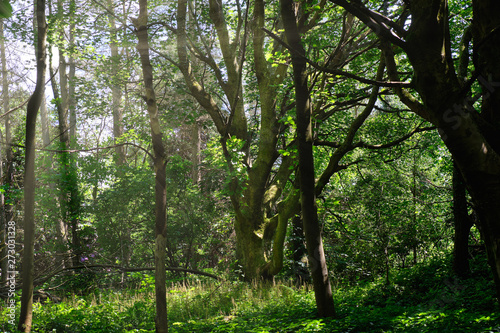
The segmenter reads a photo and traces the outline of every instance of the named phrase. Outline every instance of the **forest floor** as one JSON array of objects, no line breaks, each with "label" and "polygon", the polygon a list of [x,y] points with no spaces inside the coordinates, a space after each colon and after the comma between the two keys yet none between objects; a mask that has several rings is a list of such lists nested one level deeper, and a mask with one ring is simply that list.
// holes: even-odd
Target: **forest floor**
[{"label": "forest floor", "polygon": [[[494,287],[488,271],[484,269],[484,263],[467,279],[459,279],[453,276],[445,260],[436,260],[396,273],[388,287],[383,280],[336,288],[334,296],[338,317],[330,319],[317,319],[313,293],[309,286],[298,288],[289,283],[279,283],[273,286],[247,284],[240,282],[178,284],[168,290],[169,332],[383,332],[500,332],[500,312],[494,296]],[[89,332],[153,332],[155,311],[151,280],[145,280],[136,290],[98,290],[84,296],[70,296],[57,303],[51,302],[34,304],[33,332]],[[0,332],[14,332],[13,328],[8,325],[6,315],[8,309],[0,307]]]}]

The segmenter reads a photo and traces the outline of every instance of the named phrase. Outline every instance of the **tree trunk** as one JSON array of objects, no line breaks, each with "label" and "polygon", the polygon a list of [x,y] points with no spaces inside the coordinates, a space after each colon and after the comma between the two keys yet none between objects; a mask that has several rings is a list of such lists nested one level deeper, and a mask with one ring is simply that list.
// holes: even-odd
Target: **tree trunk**
[{"label": "tree trunk", "polygon": [[138,18],[133,20],[135,26],[138,39],[138,43],[137,48],[140,55],[145,91],[144,97],[147,107],[150,123],[154,155],[153,157],[155,173],[155,233],[156,237],[155,244],[155,280],[156,312],[155,325],[157,333],[161,333],[168,332],[168,324],[166,294],[166,275],[165,266],[166,244],[167,231],[166,226],[166,204],[167,200],[166,191],[166,171],[165,164],[166,154],[163,143],[153,82],[153,69],[150,60],[147,24],[148,20],[147,0],[140,0],[140,13]]},{"label": "tree trunk", "polygon": [[[108,11],[112,14],[108,14],[108,18],[110,27],[110,40],[109,44],[111,53],[111,79],[110,77],[112,96],[113,133],[114,144],[118,144],[120,139],[124,135],[123,119],[122,96],[122,90],[120,86],[121,78],[120,80],[119,69],[121,60],[119,51],[117,29],[114,15],[115,11],[113,6],[113,2],[108,0],[107,3]],[[117,170],[116,176],[121,178],[124,174],[123,166],[126,162],[125,146],[121,145],[115,146],[115,158]],[[130,252],[128,248],[129,243],[128,241],[126,246],[122,241],[123,239],[130,240],[130,228],[124,228],[120,234],[121,245],[120,248],[124,265],[127,266],[129,263]],[[126,276],[125,272],[122,272],[121,283],[125,283]]]},{"label": "tree trunk", "polygon": [[[43,146],[44,148],[50,145],[50,130],[47,108],[47,104],[45,100],[45,88],[43,93],[44,97],[40,108],[40,117],[42,132],[42,140]],[[48,159],[48,163],[49,162],[53,159]]]},{"label": "tree trunk", "polygon": [[[54,77],[52,69],[50,67],[51,83],[54,97],[56,101],[56,106],[58,113],[60,150],[63,151],[57,154],[60,173],[60,187],[59,202],[61,214],[61,218],[56,226],[62,254],[67,251],[67,245],[69,240],[68,229],[71,230],[71,263],[74,267],[80,265],[81,249],[78,228],[78,218],[80,206],[80,199],[78,191],[78,187],[76,169],[74,158],[71,154],[65,151],[70,148],[70,140],[68,122],[68,112],[66,100],[67,93],[62,93],[65,89],[62,88],[66,84],[61,87],[61,95],[59,95],[59,89]],[[60,64],[59,72],[65,72],[65,66]],[[59,262],[64,265],[66,262]],[[63,59],[61,63],[65,63]],[[65,75],[60,76],[65,78]]]},{"label": "tree trunk", "polygon": [[36,0],[36,7],[37,37],[37,46],[35,51],[37,68],[37,76],[35,89],[27,106],[25,157],[24,194],[25,205],[24,228],[24,248],[22,266],[22,273],[21,277],[23,282],[22,286],[21,305],[18,330],[25,332],[30,332],[32,324],[32,314],[34,261],[35,219],[34,213],[35,207],[35,145],[36,123],[37,114],[43,98],[43,87],[45,83],[46,53],[46,39],[45,0]]},{"label": "tree trunk", "polygon": [[70,0],[69,9],[69,51],[70,49],[68,60],[69,69],[68,74],[68,101],[69,123],[69,135],[71,147],[72,146],[76,145],[77,139],[77,127],[76,104],[75,94],[76,84],[75,80],[76,76],[76,67],[74,51],[75,43],[75,27],[76,23],[75,16],[76,5],[75,0]]},{"label": "tree trunk", "polygon": [[307,269],[302,265],[302,261],[304,257],[307,253],[304,243],[305,243],[303,227],[303,223],[300,215],[296,215],[292,220],[292,234],[289,243],[291,248],[292,256],[293,260],[292,269],[295,275],[296,283],[298,285],[302,285],[302,284],[310,281],[310,275]]},{"label": "tree trunk", "polygon": [[[112,102],[113,124],[113,136],[116,144],[118,140],[124,133],[123,122],[122,91],[120,87],[120,78],[119,74],[120,58],[117,36],[118,29],[117,29],[114,15],[110,14],[108,16],[110,27],[110,36],[111,66],[111,80]],[[119,168],[125,164],[125,146],[117,146],[115,148],[117,168]],[[108,0],[107,4],[108,10],[112,13],[114,13],[113,2]]]},{"label": "tree trunk", "polygon": [[[81,265],[81,258],[83,254],[83,250],[81,246],[80,234],[78,228],[80,213],[81,199],[78,187],[78,174],[77,174],[75,157],[65,151],[71,147],[71,127],[68,122],[70,103],[74,103],[75,99],[71,96],[74,86],[74,72],[72,73],[71,82],[68,81],[67,64],[64,51],[60,45],[59,50],[59,67],[60,89],[59,89],[51,68],[51,84],[58,114],[59,130],[60,153],[58,153],[59,167],[61,176],[60,181],[60,186],[61,192],[59,196],[59,200],[61,213],[61,220],[56,228],[58,228],[58,233],[61,238],[61,246],[62,252],[65,252],[68,236],[68,228],[71,234],[71,265],[76,266]],[[57,15],[59,19],[60,43],[64,46],[65,38],[64,27],[61,20],[64,16],[64,10],[62,0],[58,0],[57,5]],[[72,14],[70,7],[70,17]],[[70,60],[74,64],[74,60]]]},{"label": "tree trunk", "polygon": [[255,231],[253,227],[254,223],[253,217],[256,216],[240,214],[237,213],[236,220],[234,225],[236,237],[236,257],[239,265],[242,271],[242,279],[248,281],[257,280],[263,278],[267,280],[271,277],[268,274],[262,275],[262,269],[266,262],[264,255],[264,243],[262,238],[253,231]]},{"label": "tree trunk", "polygon": [[459,170],[454,163],[453,172],[453,211],[455,231],[454,238],[454,248],[453,267],[454,271],[458,276],[465,277],[470,274],[469,259],[469,254],[468,247],[470,230],[473,224],[468,215],[467,209],[466,188]]},{"label": "tree trunk", "polygon": [[313,155],[313,140],[311,115],[312,111],[306,69],[305,52],[303,48],[299,31],[297,27],[293,0],[280,0],[281,11],[287,40],[292,50],[293,77],[295,86],[298,152],[299,158],[299,178],[300,184],[302,216],[309,262],[314,289],[317,308],[320,317],[335,317],[335,308],[322,241],[320,225],[318,220],[315,191],[315,177]]},{"label": "tree trunk", "polygon": [[[500,144],[500,138],[498,134],[500,127],[500,65],[498,61],[500,54],[500,36],[496,31],[500,25],[500,17],[494,14],[500,10],[500,2],[492,0],[486,0],[480,1],[476,0],[472,2],[474,16],[473,20],[474,56],[476,70],[480,75],[483,92],[481,111],[481,117],[484,122],[480,128],[483,137],[481,141],[471,142],[475,147],[473,155],[463,156],[460,167],[470,194],[475,202],[482,230],[484,235],[489,261],[492,268],[496,286],[498,299],[500,300],[500,204]],[[480,164],[471,163],[470,158],[475,159],[478,154],[480,158]]]}]

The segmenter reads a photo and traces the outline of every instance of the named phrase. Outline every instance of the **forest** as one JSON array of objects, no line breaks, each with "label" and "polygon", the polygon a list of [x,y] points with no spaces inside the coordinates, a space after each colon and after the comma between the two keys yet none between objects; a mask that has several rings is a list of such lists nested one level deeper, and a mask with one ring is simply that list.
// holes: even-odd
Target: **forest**
[{"label": "forest", "polygon": [[82,0],[0,0],[1,111],[0,122],[0,332],[500,332],[500,14],[499,0]]}]

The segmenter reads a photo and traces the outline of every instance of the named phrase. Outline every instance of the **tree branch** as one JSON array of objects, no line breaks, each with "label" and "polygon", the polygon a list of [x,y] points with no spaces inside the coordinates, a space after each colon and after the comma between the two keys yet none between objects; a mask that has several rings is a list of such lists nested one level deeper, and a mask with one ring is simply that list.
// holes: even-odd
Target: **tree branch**
[{"label": "tree branch", "polygon": [[363,22],[379,36],[404,49],[407,47],[406,43],[402,38],[407,32],[395,22],[379,13],[378,13],[367,8],[360,2],[354,1],[349,2],[346,0],[329,0],[332,2],[342,7],[354,15]]},{"label": "tree branch", "polygon": [[0,114],[0,118],[2,118],[15,111],[21,108],[28,103],[29,99],[28,99],[25,101],[20,105],[8,111],[1,115]]},{"label": "tree branch", "polygon": [[[47,276],[41,278],[35,281],[38,285],[39,284],[43,283],[50,279],[56,275],[65,271],[71,270],[86,269],[96,268],[111,269],[118,270],[122,272],[130,272],[149,271],[153,271],[156,269],[153,267],[126,267],[115,265],[108,265],[96,264],[94,265],[80,266],[63,268],[51,273]],[[206,276],[217,280],[221,280],[221,278],[213,274],[197,270],[175,267],[166,267],[165,269],[168,271],[183,272],[199,275]]]},{"label": "tree branch", "polygon": [[309,65],[318,70],[329,74],[336,75],[344,76],[358,81],[363,83],[380,87],[408,87],[412,84],[408,82],[391,81],[387,82],[384,81],[373,80],[358,76],[354,74],[337,69],[333,69],[322,66],[302,55],[295,50],[278,36],[272,32],[265,28],[261,29],[267,33],[267,34],[281,44],[291,52],[297,53],[306,60]]},{"label": "tree branch", "polygon": [[[40,151],[44,151],[58,153],[68,153],[87,152],[103,150],[107,149],[111,149],[122,146],[127,145],[133,146],[138,148],[142,150],[153,159],[153,155],[146,149],[139,145],[133,143],[125,142],[127,143],[123,143],[110,146],[102,147],[98,147],[86,149],[81,149],[61,150],[51,149],[37,148],[36,150]],[[3,142],[2,143],[4,144],[16,147],[23,148],[27,148],[23,145],[15,144],[10,144]]]},{"label": "tree branch", "polygon": [[405,135],[393,141],[383,144],[373,145],[375,144],[368,144],[362,141],[359,142],[354,145],[355,148],[359,148],[376,149],[384,149],[393,147],[408,139],[414,135],[414,134],[426,131],[434,130],[438,127],[432,126],[430,127],[424,127],[422,128],[418,127],[413,130]]}]

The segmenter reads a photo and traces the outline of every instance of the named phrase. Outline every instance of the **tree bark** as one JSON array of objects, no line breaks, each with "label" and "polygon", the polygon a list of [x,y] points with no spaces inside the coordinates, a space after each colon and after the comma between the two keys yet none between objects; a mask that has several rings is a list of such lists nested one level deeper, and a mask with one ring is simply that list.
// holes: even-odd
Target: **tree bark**
[{"label": "tree bark", "polygon": [[[42,140],[43,146],[44,148],[49,146],[50,144],[49,120],[48,119],[47,105],[45,101],[45,98],[43,98],[42,103],[40,109],[40,119],[42,131]],[[45,88],[43,94],[45,97]]]},{"label": "tree bark", "polygon": [[313,139],[311,115],[312,111],[307,76],[307,65],[299,31],[297,26],[293,0],[280,0],[281,10],[287,41],[291,48],[291,55],[293,67],[293,76],[295,89],[298,151],[299,161],[299,180],[300,184],[302,216],[309,262],[314,289],[317,308],[320,317],[335,317],[335,308],[322,241],[321,232],[317,212],[315,189],[315,174],[313,154]]},{"label": "tree bark", "polygon": [[148,22],[147,0],[140,0],[140,13],[138,18],[133,20],[135,26],[138,39],[138,43],[137,48],[140,55],[145,91],[144,99],[146,103],[150,122],[153,149],[154,153],[155,185],[155,233],[156,237],[155,244],[155,279],[156,313],[155,324],[157,333],[161,333],[168,332],[168,324],[166,294],[166,274],[165,270],[166,240],[167,235],[166,222],[166,204],[167,200],[166,187],[166,153],[163,144],[157,105],[153,83],[153,69],[150,60],[147,22]]},{"label": "tree bark", "polygon": [[22,273],[21,277],[23,282],[19,323],[18,330],[25,332],[30,332],[32,324],[33,279],[34,271],[34,244],[35,222],[34,218],[35,202],[35,146],[36,124],[37,114],[43,98],[43,87],[45,83],[46,55],[46,38],[47,30],[45,16],[45,0],[36,0],[36,6],[37,36],[37,46],[35,52],[36,56],[37,76],[35,89],[27,105],[25,157],[24,192],[25,207],[24,226],[24,248],[22,266]]}]

